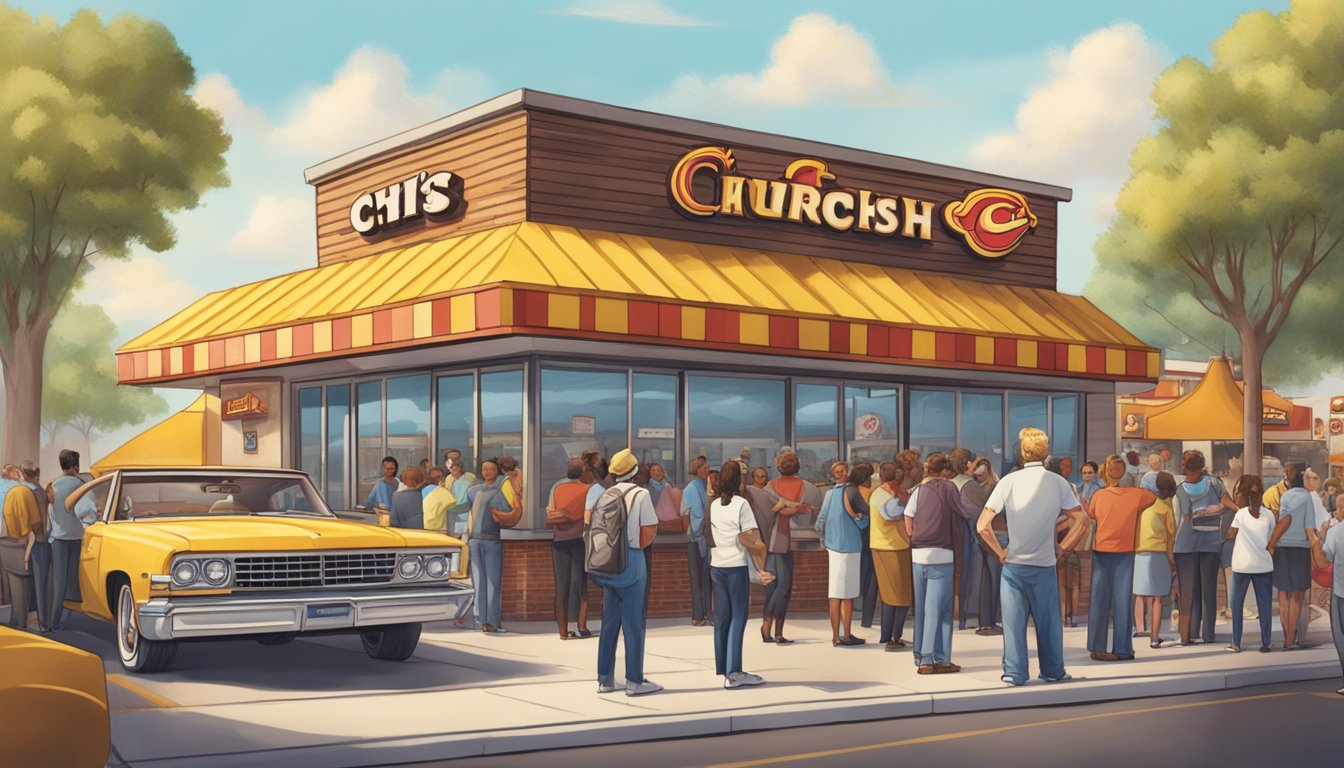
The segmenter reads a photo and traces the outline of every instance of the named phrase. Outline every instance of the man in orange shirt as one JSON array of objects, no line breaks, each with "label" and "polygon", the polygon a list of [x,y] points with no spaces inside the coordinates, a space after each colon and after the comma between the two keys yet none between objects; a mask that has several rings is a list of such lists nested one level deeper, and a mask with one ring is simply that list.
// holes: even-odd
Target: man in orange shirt
[{"label": "man in orange shirt", "polygon": [[[1130,660],[1134,658],[1132,634],[1133,586],[1137,524],[1142,511],[1156,503],[1156,495],[1140,487],[1111,485],[1094,493],[1086,512],[1096,523],[1093,545],[1087,645],[1093,660],[1104,661]],[[1105,470],[1112,477],[1125,471],[1124,459],[1113,454],[1105,461]],[[1108,622],[1111,630],[1110,650],[1107,649]]]}]

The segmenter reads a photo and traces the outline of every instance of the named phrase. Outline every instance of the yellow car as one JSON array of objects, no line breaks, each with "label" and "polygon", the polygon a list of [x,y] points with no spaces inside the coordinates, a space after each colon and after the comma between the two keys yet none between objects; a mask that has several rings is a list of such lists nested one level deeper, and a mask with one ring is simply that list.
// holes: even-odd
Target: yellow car
[{"label": "yellow car", "polygon": [[369,657],[401,661],[413,655],[424,622],[457,619],[470,607],[473,593],[467,577],[467,552],[464,542],[434,531],[388,528],[335,517],[305,474],[297,470],[209,467],[174,469],[118,469],[78,488],[65,500],[68,508],[95,506],[99,519],[85,529],[80,556],[77,600],[66,594],[66,607],[116,623],[119,659],[129,671],[150,672],[170,666],[180,641],[250,636],[267,645],[286,643],[301,634],[359,633]]},{"label": "yellow car", "polygon": [[48,766],[99,768],[107,765],[110,748],[110,724],[103,660],[96,655],[31,633],[0,627],[0,714],[0,763],[9,768]]}]

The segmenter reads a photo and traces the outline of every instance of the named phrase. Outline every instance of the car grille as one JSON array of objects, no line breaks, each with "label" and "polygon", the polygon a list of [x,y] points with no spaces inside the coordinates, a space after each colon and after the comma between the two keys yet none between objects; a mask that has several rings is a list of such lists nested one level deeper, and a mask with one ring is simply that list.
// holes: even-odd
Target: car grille
[{"label": "car grille", "polygon": [[387,583],[393,579],[397,554],[390,552],[353,552],[341,553],[239,557],[234,559],[234,588],[241,589],[296,588]]}]

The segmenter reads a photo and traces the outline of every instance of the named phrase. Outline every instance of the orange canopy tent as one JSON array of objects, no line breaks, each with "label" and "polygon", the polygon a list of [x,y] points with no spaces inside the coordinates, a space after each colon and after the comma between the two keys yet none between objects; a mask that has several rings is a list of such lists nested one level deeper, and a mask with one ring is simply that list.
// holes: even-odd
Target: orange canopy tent
[{"label": "orange canopy tent", "polygon": [[[1243,421],[1244,405],[1243,384],[1234,378],[1230,358],[1220,356],[1211,358],[1205,375],[1192,391],[1173,401],[1161,404],[1123,404],[1121,408],[1122,436],[1150,440],[1190,440],[1243,441],[1244,425]],[[1290,417],[1303,408],[1293,404],[1270,390],[1264,390],[1263,397],[1267,416],[1266,425],[1279,424],[1290,426]],[[1275,420],[1267,419],[1270,414],[1274,414]]]},{"label": "orange canopy tent", "polygon": [[113,470],[126,467],[158,467],[199,466],[218,463],[217,429],[215,442],[208,439],[208,422],[211,413],[218,420],[219,400],[213,395],[203,393],[195,402],[129,440],[89,468],[95,477]]}]

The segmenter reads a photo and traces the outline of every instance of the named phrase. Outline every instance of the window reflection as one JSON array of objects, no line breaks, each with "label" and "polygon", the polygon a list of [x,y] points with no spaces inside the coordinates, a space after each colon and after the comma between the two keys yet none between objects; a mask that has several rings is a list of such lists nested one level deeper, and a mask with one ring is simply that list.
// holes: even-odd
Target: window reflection
[{"label": "window reflection", "polygon": [[298,467],[309,474],[319,488],[322,481],[322,392],[320,387],[300,388],[298,396],[299,420],[299,444]]},{"label": "window reflection", "polygon": [[423,459],[430,458],[430,380],[428,374],[387,379],[386,427],[388,454],[396,458],[402,469],[412,465],[418,467]]},{"label": "window reflection", "polygon": [[475,432],[475,375],[469,374],[438,377],[436,392],[437,426],[435,464],[442,467],[444,450],[454,448],[461,451],[464,464],[469,468],[475,466],[474,438]]},{"label": "window reflection", "polygon": [[580,457],[584,451],[597,450],[607,459],[627,446],[627,375],[624,371],[610,372],[581,371],[543,368],[541,372],[541,465],[539,478],[545,491],[554,483],[566,478],[566,465],[570,459]]},{"label": "window reflection", "polygon": [[910,447],[926,455],[932,452],[949,452],[956,447],[955,398],[955,392],[912,389],[910,393]]},{"label": "window reflection", "polygon": [[349,439],[351,402],[349,384],[326,386],[326,475],[324,495],[329,504],[335,508],[348,508],[354,505],[347,496],[346,481],[348,463],[347,450]]},{"label": "window reflection", "polygon": [[1071,479],[1078,483],[1081,479],[1080,471],[1082,463],[1079,436],[1079,398],[1076,394],[1051,397],[1051,421],[1050,442],[1052,454],[1072,457],[1074,467]]},{"label": "window reflection", "polygon": [[[1048,432],[1048,397],[1043,395],[1010,394],[1007,398],[1008,405],[1007,436],[1012,448],[1004,458],[1001,473],[1005,473],[1018,467],[1021,461],[1019,433],[1023,428],[1032,427]],[[1052,454],[1055,446],[1051,445]]]},{"label": "window reflection", "polygon": [[[830,484],[829,466],[839,457],[837,405],[838,388],[834,385],[796,384],[795,389],[795,441],[794,448],[799,458],[800,466],[799,476],[815,484]],[[768,469],[773,478],[775,473],[771,456]],[[753,461],[753,465],[765,465],[767,462]]]},{"label": "window reflection", "polygon": [[963,392],[960,396],[960,446],[970,451],[978,457],[990,458],[993,467],[1002,467],[1004,459],[1003,413],[1004,399],[1002,394],[973,393]]},{"label": "window reflection", "polygon": [[844,426],[847,445],[847,455],[850,460],[865,459],[877,465],[884,461],[890,461],[901,448],[898,418],[899,392],[893,388],[880,388],[856,386],[846,386],[845,391],[845,409]]},{"label": "window reflection", "polygon": [[748,452],[748,462],[753,465],[771,462],[784,442],[786,418],[785,405],[785,382],[780,380],[703,376],[689,376],[688,380],[690,457],[704,454],[716,469],[728,458],[738,457],[744,450]]},{"label": "window reflection", "polygon": [[671,483],[680,484],[684,482],[683,467],[687,466],[680,457],[676,441],[678,382],[678,376],[666,374],[633,373],[631,444],[637,458],[642,462],[660,463]]},{"label": "window reflection", "polygon": [[359,503],[366,499],[374,484],[382,476],[381,461],[385,454],[383,439],[383,421],[382,380],[361,383],[357,385],[357,425],[358,445],[356,470],[358,485],[355,496]]},{"label": "window reflection", "polygon": [[481,401],[481,446],[477,462],[486,458],[510,455],[519,461],[524,473],[529,470],[523,465],[522,437],[523,427],[523,373],[520,369],[482,373],[480,377]]}]

